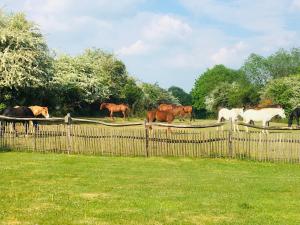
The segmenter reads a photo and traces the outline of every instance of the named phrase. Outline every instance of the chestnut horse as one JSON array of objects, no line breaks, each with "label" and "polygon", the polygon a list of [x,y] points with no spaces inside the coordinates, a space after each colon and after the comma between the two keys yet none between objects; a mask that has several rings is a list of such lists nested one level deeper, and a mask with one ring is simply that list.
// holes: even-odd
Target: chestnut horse
[{"label": "chestnut horse", "polygon": [[159,111],[171,112],[176,118],[178,116],[180,120],[182,120],[185,114],[184,109],[184,107],[183,106],[179,106],[174,104],[160,104],[158,108]]},{"label": "chestnut horse", "polygon": [[[156,122],[154,121],[163,122],[168,122],[166,123],[170,124],[174,121],[175,117],[173,113],[168,111],[162,111],[154,109],[155,110],[147,111],[146,118],[148,123],[149,122]],[[151,125],[150,124],[149,129],[152,129]],[[170,128],[167,129],[170,131]]]},{"label": "chestnut horse", "polygon": [[110,118],[113,120],[114,120],[113,113],[116,112],[122,112],[124,119],[125,120],[127,115],[127,118],[130,110],[128,105],[124,104],[105,103],[102,103],[100,106],[100,110],[106,109],[105,108],[109,110],[110,114]]},{"label": "chestnut horse", "polygon": [[190,121],[192,121],[192,119],[195,120],[194,116],[193,107],[191,106],[183,106],[184,111],[185,115],[186,116],[190,117]]},{"label": "chestnut horse", "polygon": [[29,107],[32,111],[35,117],[42,115],[43,116],[46,118],[50,118],[49,117],[48,107],[37,106],[35,105],[36,106],[31,106]]}]

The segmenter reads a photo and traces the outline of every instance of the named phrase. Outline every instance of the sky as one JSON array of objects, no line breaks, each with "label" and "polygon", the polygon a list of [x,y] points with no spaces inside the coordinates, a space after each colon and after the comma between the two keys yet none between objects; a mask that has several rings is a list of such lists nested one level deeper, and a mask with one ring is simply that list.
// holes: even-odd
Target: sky
[{"label": "sky", "polygon": [[0,7],[7,12],[14,12],[21,11],[26,13],[28,19],[32,20],[38,24],[46,39],[50,48],[59,53],[67,53],[73,55],[80,54],[87,48],[98,48],[113,53],[125,63],[130,74],[140,80],[153,83],[158,82],[162,87],[167,88],[173,85],[181,87],[187,91],[191,90],[197,77],[209,68],[217,64],[222,64],[238,70],[250,53],[255,53],[266,56],[271,54],[280,48],[289,49],[293,47],[300,47],[300,0],[160,0],[86,0],[0,0]]}]

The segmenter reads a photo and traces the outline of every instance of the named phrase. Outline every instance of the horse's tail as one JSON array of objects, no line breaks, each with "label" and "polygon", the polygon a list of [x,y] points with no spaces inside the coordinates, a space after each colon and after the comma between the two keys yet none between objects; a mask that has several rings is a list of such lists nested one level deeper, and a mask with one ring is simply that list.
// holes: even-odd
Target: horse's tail
[{"label": "horse's tail", "polygon": [[127,116],[129,116],[129,114],[131,111],[129,106],[127,104],[126,111]]}]

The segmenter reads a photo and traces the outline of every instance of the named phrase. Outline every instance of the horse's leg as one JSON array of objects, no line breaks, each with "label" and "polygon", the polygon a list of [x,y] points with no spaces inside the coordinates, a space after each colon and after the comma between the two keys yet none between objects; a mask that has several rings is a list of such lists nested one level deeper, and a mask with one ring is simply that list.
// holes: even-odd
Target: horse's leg
[{"label": "horse's leg", "polygon": [[38,132],[38,123],[35,121],[33,121],[34,131],[37,132]]},{"label": "horse's leg", "polygon": [[[262,121],[262,124],[263,128],[266,128],[268,124],[268,121]],[[263,133],[267,133],[269,132],[265,129],[263,129]]]},{"label": "horse's leg", "polygon": [[110,116],[111,120],[114,120],[113,115],[113,111],[110,111]]},{"label": "horse's leg", "polygon": [[124,121],[125,119],[126,121],[126,111],[122,111]]}]

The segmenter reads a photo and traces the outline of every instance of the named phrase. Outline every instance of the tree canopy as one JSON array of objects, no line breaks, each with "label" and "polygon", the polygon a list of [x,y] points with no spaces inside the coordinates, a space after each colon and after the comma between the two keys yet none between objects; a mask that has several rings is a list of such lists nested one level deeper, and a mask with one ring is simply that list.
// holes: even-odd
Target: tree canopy
[{"label": "tree canopy", "polygon": [[262,99],[270,99],[275,103],[280,104],[289,112],[295,107],[300,106],[300,74],[295,74],[297,75],[293,75],[285,77],[274,79],[269,81],[265,88],[262,91]]},{"label": "tree canopy", "polygon": [[24,14],[20,13],[9,15],[7,15],[0,11],[0,87],[4,88],[17,89],[32,87],[40,87],[45,85],[52,77],[52,58],[49,53],[47,45],[43,37],[38,28],[34,23],[27,21]]},{"label": "tree canopy", "polygon": [[276,52],[268,57],[264,57],[256,54],[251,54],[247,59],[241,69],[244,71],[247,77],[252,83],[261,87],[265,85],[269,80],[273,79],[287,76],[293,74],[300,73],[300,48],[294,48],[289,51],[281,49]]},{"label": "tree canopy", "polygon": [[185,92],[182,88],[174,86],[172,86],[167,90],[175,97],[176,97],[181,105],[191,105],[192,103],[192,96],[188,93]]},{"label": "tree canopy", "polygon": [[210,69],[209,69],[201,75],[199,77],[196,81],[192,90],[192,92],[193,104],[196,109],[202,109],[206,108],[206,103],[205,105],[206,97],[209,96],[212,91],[221,84],[226,83],[230,84],[234,82],[243,86],[245,86],[249,84],[249,83],[245,75],[242,71],[238,70],[229,69],[223,65],[217,65]]}]

